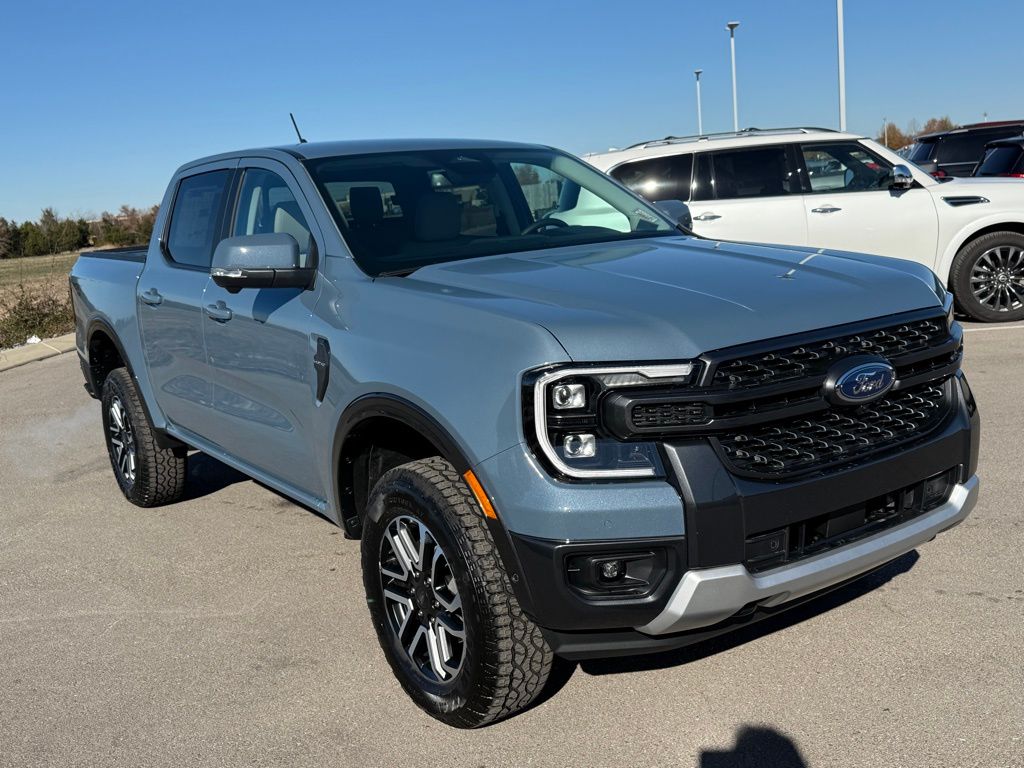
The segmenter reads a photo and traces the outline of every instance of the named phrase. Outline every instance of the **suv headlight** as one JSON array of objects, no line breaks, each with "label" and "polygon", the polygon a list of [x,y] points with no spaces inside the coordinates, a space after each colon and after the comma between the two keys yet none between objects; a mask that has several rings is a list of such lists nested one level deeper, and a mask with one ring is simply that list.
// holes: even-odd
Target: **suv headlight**
[{"label": "suv headlight", "polygon": [[616,397],[641,390],[648,394],[688,387],[696,380],[699,364],[690,362],[621,366],[589,366],[573,365],[527,372],[523,380],[524,427],[528,441],[537,456],[557,474],[569,479],[585,480],[646,478],[664,476],[664,470],[656,443],[635,439],[635,435],[624,439],[621,428],[616,429]]}]

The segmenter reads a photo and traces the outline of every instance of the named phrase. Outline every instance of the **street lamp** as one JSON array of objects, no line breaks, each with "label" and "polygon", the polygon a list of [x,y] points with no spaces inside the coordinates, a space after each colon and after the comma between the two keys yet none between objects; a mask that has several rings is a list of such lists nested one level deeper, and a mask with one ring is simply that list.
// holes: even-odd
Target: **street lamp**
[{"label": "street lamp", "polygon": [[700,77],[703,71],[702,69],[695,69],[694,72],[696,83],[697,116],[698,124],[698,134],[703,136],[702,119],[701,94],[700,81]]},{"label": "street lamp", "polygon": [[845,54],[843,0],[837,0],[837,21],[838,55],[839,99],[839,125],[840,131],[846,131],[846,94],[845,71]]},{"label": "street lamp", "polygon": [[734,131],[739,132],[736,72],[735,36],[734,35],[735,30],[741,23],[737,21],[731,21],[727,23],[727,29],[730,35],[731,61],[732,69],[732,87],[733,103]]}]

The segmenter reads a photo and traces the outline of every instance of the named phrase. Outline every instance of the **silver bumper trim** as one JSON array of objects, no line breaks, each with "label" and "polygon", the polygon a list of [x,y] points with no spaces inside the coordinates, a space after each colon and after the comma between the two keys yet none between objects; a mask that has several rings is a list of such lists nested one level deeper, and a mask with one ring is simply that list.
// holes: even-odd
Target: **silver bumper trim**
[{"label": "silver bumper trim", "polygon": [[732,616],[745,606],[755,602],[765,607],[776,606],[851,578],[898,557],[965,519],[976,505],[980,480],[974,476],[962,484],[955,486],[947,502],[937,508],[910,521],[849,545],[776,569],[753,575],[741,564],[688,571],[680,581],[665,608],[654,620],[635,629],[646,634],[659,635],[680,632],[713,625]]}]

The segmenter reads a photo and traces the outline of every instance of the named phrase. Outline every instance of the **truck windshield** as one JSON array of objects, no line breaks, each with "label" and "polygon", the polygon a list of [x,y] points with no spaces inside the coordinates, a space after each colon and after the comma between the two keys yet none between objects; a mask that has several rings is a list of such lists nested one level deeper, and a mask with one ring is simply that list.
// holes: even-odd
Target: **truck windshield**
[{"label": "truck windshield", "polygon": [[488,255],[676,234],[680,232],[664,215],[585,163],[557,151],[541,149],[471,149],[415,151],[325,158],[307,161],[307,167],[359,266],[371,276],[408,273],[427,265]]}]

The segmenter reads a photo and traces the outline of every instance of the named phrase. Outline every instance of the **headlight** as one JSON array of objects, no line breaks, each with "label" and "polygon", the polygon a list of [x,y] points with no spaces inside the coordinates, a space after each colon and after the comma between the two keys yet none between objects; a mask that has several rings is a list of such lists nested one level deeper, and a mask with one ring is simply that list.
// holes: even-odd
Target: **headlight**
[{"label": "headlight", "polygon": [[699,364],[683,363],[607,367],[593,366],[574,366],[528,372],[523,378],[524,421],[527,438],[536,454],[558,474],[571,479],[626,479],[664,476],[664,469],[655,443],[635,439],[638,430],[633,430],[623,439],[623,429],[616,427],[622,409],[617,400],[635,391],[656,394],[690,386],[696,378]]},{"label": "headlight", "polygon": [[943,305],[946,315],[946,321],[947,329],[951,330],[954,323],[954,298],[952,293],[945,292],[943,298]]}]

